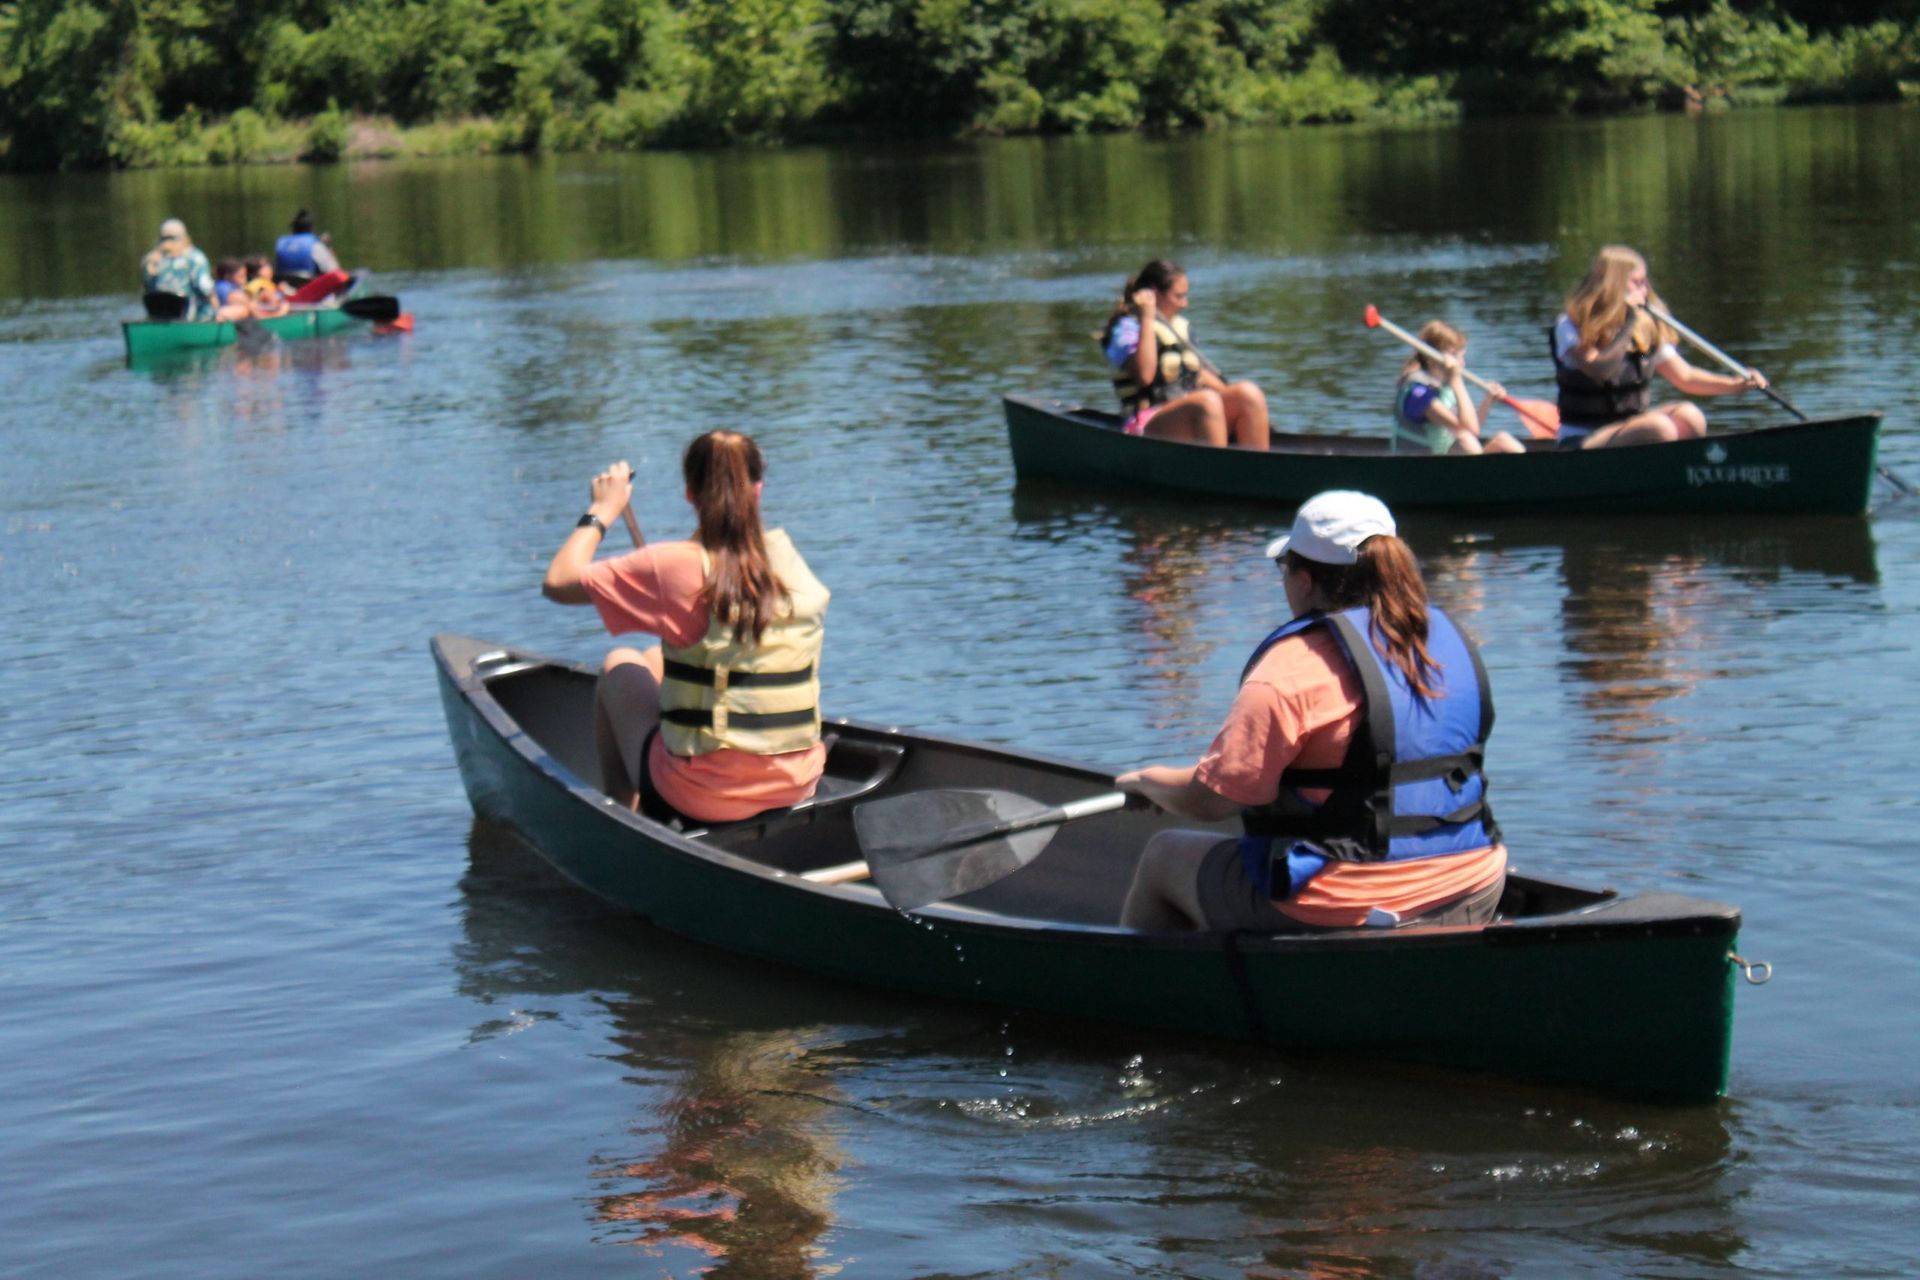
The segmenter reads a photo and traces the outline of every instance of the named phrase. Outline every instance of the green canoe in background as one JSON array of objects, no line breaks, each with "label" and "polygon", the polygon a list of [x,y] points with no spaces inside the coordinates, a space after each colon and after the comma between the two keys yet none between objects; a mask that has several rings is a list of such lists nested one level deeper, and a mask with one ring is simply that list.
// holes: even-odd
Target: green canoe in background
[{"label": "green canoe in background", "polygon": [[599,790],[591,724],[595,669],[448,634],[432,641],[441,697],[461,778],[477,817],[512,829],[569,879],[630,913],[691,939],[821,974],[922,995],[1382,1062],[1429,1063],[1682,1101],[1709,1101],[1725,1091],[1737,969],[1733,954],[1741,914],[1733,907],[1661,891],[1627,895],[1510,873],[1497,922],[1489,925],[1348,930],[1309,935],[1137,932],[1116,923],[1135,862],[1154,830],[1193,822],[1150,811],[1112,811],[1066,824],[1032,863],[967,895],[903,914],[868,881],[844,876],[862,857],[852,815],[865,801],[952,788],[1004,788],[1052,806],[1110,790],[1109,774],[1000,749],[844,721],[828,722],[829,758],[816,797],[796,807],[705,829],[674,829],[628,811]]},{"label": "green canoe in background", "polygon": [[1862,514],[1868,507],[1875,478],[1880,414],[1872,413],[1717,434],[1690,441],[1602,449],[1557,451],[1551,441],[1530,441],[1525,454],[1466,456],[1394,452],[1388,438],[1274,433],[1268,453],[1124,435],[1118,415],[1037,397],[1004,396],[1010,447],[1017,476],[1108,488],[1147,487],[1292,505],[1326,489],[1359,489],[1393,506],[1501,511],[1816,514]]},{"label": "green canoe in background", "polygon": [[240,321],[139,320],[122,322],[128,362],[144,358],[236,344],[244,326],[286,341],[329,336],[357,328],[367,328],[384,319],[392,320],[398,312],[398,302],[390,298],[351,299],[346,306],[297,309],[281,316]]}]

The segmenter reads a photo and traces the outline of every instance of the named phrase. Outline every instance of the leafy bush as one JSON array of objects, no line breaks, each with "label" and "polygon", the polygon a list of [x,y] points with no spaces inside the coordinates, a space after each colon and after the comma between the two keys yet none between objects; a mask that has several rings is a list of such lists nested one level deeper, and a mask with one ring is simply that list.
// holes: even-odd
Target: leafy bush
[{"label": "leafy bush", "polygon": [[307,128],[305,146],[301,159],[314,163],[331,163],[339,161],[345,156],[350,135],[351,121],[335,102],[330,102],[327,109],[313,117]]}]

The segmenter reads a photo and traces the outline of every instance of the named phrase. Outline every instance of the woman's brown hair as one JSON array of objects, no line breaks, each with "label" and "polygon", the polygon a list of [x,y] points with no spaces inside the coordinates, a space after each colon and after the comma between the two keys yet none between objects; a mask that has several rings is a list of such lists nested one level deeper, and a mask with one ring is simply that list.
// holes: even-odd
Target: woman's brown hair
[{"label": "woman's brown hair", "polygon": [[1413,690],[1422,697],[1431,698],[1439,693],[1433,681],[1441,666],[1432,659],[1426,644],[1429,633],[1428,596],[1416,559],[1406,542],[1392,534],[1377,534],[1362,542],[1354,565],[1328,565],[1288,551],[1284,558],[1288,568],[1306,572],[1330,611],[1365,605],[1370,612],[1373,637],[1389,661],[1401,670]]},{"label": "woman's brown hair", "polygon": [[733,624],[735,638],[747,637],[758,643],[787,590],[772,571],[765,548],[758,495],[755,486],[764,478],[764,457],[752,438],[738,432],[716,429],[693,439],[683,453],[683,476],[698,515],[697,541],[708,551],[713,565],[700,597],[712,614]]},{"label": "woman's brown hair", "polygon": [[1133,295],[1144,287],[1163,294],[1171,288],[1175,280],[1187,274],[1181,266],[1169,259],[1157,258],[1148,262],[1136,274],[1125,281],[1113,311],[1097,340],[1103,345],[1108,341],[1114,328],[1122,318],[1135,313]]}]

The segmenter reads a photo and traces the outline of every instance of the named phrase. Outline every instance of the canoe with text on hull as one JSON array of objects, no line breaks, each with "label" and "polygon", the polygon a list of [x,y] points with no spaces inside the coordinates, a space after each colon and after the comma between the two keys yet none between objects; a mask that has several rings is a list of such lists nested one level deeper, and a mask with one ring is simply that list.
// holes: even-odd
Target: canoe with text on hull
[{"label": "canoe with text on hull", "polygon": [[[128,361],[181,352],[233,345],[237,342],[245,326],[286,341],[330,336],[359,328],[370,328],[381,320],[385,312],[376,307],[359,306],[353,307],[322,307],[295,309],[281,316],[240,321],[135,320],[122,322]],[[358,300],[371,303],[376,299]]]},{"label": "canoe with text on hull", "polygon": [[1518,511],[1818,514],[1860,514],[1870,505],[1881,414],[1863,414],[1709,435],[1703,439],[1605,449],[1558,451],[1551,441],[1529,441],[1525,454],[1468,456],[1394,452],[1387,438],[1274,433],[1267,453],[1124,435],[1117,414],[1037,397],[1010,395],[1003,397],[1016,476],[1106,487],[1148,487],[1293,505],[1326,489],[1349,488],[1369,492],[1392,506]]},{"label": "canoe with text on hull", "polygon": [[891,909],[871,882],[814,883],[804,873],[859,860],[852,812],[862,801],[931,789],[997,787],[1053,804],[1110,790],[1108,774],[1008,751],[845,721],[830,721],[827,772],[813,801],[742,822],[680,831],[628,812],[599,790],[591,728],[595,670],[464,637],[440,635],[431,644],[458,769],[477,816],[513,829],[569,879],[622,908],[700,942],[874,986],[1059,1015],[1245,1040],[1289,1050],[1452,1066],[1682,1101],[1710,1100],[1725,1091],[1734,992],[1737,909],[1664,892],[1627,896],[1511,874],[1498,921],[1487,926],[1362,929],[1306,936],[1137,932],[1116,924],[1134,862],[1151,832],[1180,820],[1148,811],[1117,811],[1067,824],[1033,863],[983,890],[906,915]]}]

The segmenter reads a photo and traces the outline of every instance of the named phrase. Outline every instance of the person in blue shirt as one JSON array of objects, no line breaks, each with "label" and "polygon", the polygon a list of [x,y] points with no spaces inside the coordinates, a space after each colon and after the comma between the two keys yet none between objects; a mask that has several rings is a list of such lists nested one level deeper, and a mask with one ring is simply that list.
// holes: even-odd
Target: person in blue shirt
[{"label": "person in blue shirt", "polygon": [[1167,259],[1154,259],[1126,282],[1116,307],[1098,339],[1113,371],[1112,379],[1126,416],[1122,425],[1126,433],[1223,446],[1230,442],[1243,448],[1266,450],[1271,432],[1264,392],[1253,381],[1228,382],[1195,345],[1183,313],[1190,299],[1187,272]]},{"label": "person in blue shirt", "polygon": [[292,221],[289,233],[279,237],[275,246],[274,272],[287,284],[296,286],[319,276],[341,270],[339,263],[330,246],[330,239],[323,233],[315,234],[313,214],[305,208],[298,210]]}]

